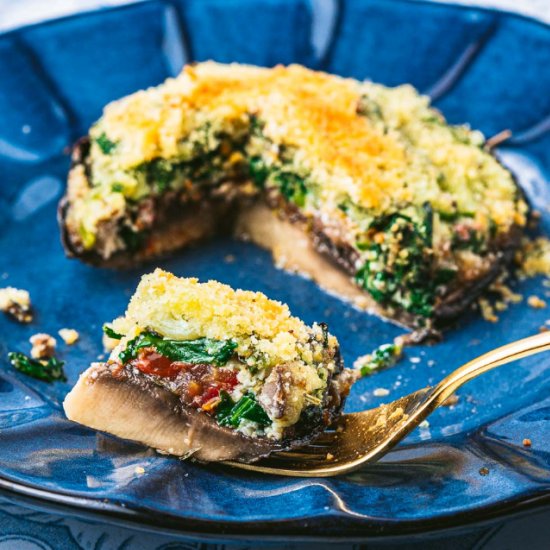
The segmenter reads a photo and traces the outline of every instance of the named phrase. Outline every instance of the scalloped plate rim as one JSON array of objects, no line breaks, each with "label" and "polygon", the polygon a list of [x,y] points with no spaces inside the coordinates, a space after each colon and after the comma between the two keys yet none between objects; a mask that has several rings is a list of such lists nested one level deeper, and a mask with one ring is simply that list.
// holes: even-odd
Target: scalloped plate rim
[{"label": "scalloped plate rim", "polygon": [[[29,499],[48,509],[52,507],[72,511],[74,515],[86,518],[107,519],[112,525],[127,525],[147,532],[156,531],[160,533],[175,534],[211,540],[241,540],[245,537],[254,540],[279,540],[283,537],[291,537],[292,541],[363,541],[367,538],[385,539],[410,535],[434,533],[450,529],[457,530],[514,516],[526,515],[535,510],[540,510],[546,505],[550,506],[550,490],[534,495],[524,496],[481,507],[473,511],[468,511],[419,520],[378,520],[374,521],[354,520],[344,515],[348,524],[345,529],[358,531],[355,535],[335,534],[312,536],[298,533],[308,531],[313,527],[338,518],[335,513],[282,520],[261,520],[234,522],[193,518],[186,518],[185,527],[181,525],[183,518],[164,513],[152,516],[149,509],[130,506],[124,506],[85,496],[79,497],[60,491],[46,490],[35,486],[14,481],[0,475],[0,493],[12,494],[17,498]],[[302,522],[307,521],[307,528]]]},{"label": "scalloped plate rim", "polygon": [[[74,515],[89,518],[106,519],[111,524],[125,525],[149,532],[168,533],[209,541],[250,539],[275,540],[290,536],[292,541],[365,541],[365,536],[374,539],[400,537],[412,534],[424,534],[451,529],[455,530],[512,516],[524,515],[550,504],[550,489],[538,491],[533,494],[526,494],[466,511],[429,518],[401,520],[380,519],[376,520],[354,519],[341,513],[310,515],[289,519],[238,521],[233,522],[187,517],[182,527],[182,518],[165,513],[152,515],[149,508],[123,505],[87,496],[76,496],[61,490],[45,489],[32,484],[15,481],[0,473],[0,494],[12,495],[15,499],[28,500],[36,506],[55,509],[70,510]],[[47,27],[101,13],[129,10],[140,4],[160,4],[167,7],[173,4],[168,0],[142,0],[124,4],[91,9],[17,27],[0,33],[0,38],[11,38],[18,39],[20,34],[30,29]],[[427,5],[440,9],[488,13],[523,21],[550,30],[550,24],[532,16],[490,6],[470,5],[428,0],[385,0],[390,2]],[[303,534],[314,526],[344,518],[346,522],[344,529],[331,527],[330,531],[354,530],[358,533],[353,535],[337,534],[311,536]]]},{"label": "scalloped plate rim", "polygon": [[[5,31],[0,31],[0,39],[7,37],[16,36],[24,31],[39,27],[44,27],[54,25],[65,21],[77,19],[96,14],[131,9],[136,5],[145,4],[162,4],[168,7],[174,4],[169,0],[138,0],[119,5],[107,5],[94,9],[87,9],[79,12],[64,15],[43,21],[39,21],[9,29]],[[550,24],[533,16],[504,9],[500,9],[492,6],[470,5],[444,1],[440,2],[437,0],[385,0],[388,2],[428,5],[442,9],[455,9],[463,11],[475,11],[505,16],[522,20],[527,22],[536,24],[550,31]],[[305,0],[310,3],[316,0]],[[338,3],[343,0],[335,0]]]}]

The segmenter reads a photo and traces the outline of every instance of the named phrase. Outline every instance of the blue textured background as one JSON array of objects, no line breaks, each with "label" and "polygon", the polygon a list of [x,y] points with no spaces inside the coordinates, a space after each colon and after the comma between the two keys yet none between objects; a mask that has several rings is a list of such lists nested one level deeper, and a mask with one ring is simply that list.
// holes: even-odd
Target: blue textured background
[{"label": "blue textured background", "polygon": [[[61,412],[60,402],[81,371],[101,353],[101,324],[121,314],[143,270],[117,272],[94,269],[64,258],[54,217],[69,163],[66,149],[100,114],[104,103],[178,73],[184,61],[210,59],[268,64],[296,62],[348,76],[373,79],[389,84],[411,82],[430,95],[452,122],[468,121],[490,135],[509,127],[515,135],[498,153],[515,172],[534,204],[543,210],[543,227],[550,227],[547,184],[550,167],[550,28],[536,22],[497,12],[396,0],[342,2],[333,27],[320,27],[311,4],[305,0],[193,0],[184,2],[152,2],[78,16],[26,28],[0,37],[0,213],[5,221],[0,228],[0,283],[29,289],[38,314],[32,326],[21,326],[0,317],[0,486],[57,500],[85,497],[74,504],[158,523],[169,522],[183,530],[212,529],[234,532],[298,533],[307,535],[391,532],[457,523],[531,505],[550,496],[550,399],[549,358],[540,356],[491,372],[462,389],[457,406],[440,410],[430,421],[430,429],[419,430],[380,463],[342,478],[301,480],[263,477],[161,457],[148,450],[68,423]],[[177,274],[213,278],[244,288],[257,289],[289,303],[293,312],[308,322],[324,319],[341,342],[347,363],[403,332],[397,327],[357,311],[319,290],[310,282],[274,269],[269,255],[251,245],[221,239],[158,264]],[[532,310],[524,302],[503,313],[496,326],[472,315],[437,348],[414,347],[397,367],[359,382],[352,392],[349,411],[378,405],[383,400],[372,395],[376,387],[388,388],[392,399],[435,381],[468,359],[502,343],[536,332],[547,316],[546,310]],[[61,355],[67,360],[68,384],[49,385],[17,375],[4,361],[7,350],[28,350],[28,337],[39,330],[55,334],[62,326],[78,329],[82,340],[71,349],[60,344]],[[544,297],[545,288],[537,280],[520,283],[519,291]],[[532,438],[533,448],[525,449],[521,443],[524,437]],[[490,468],[489,476],[479,476],[481,466]],[[144,476],[135,475],[136,465],[145,468]],[[224,260],[231,253],[236,262]]]}]

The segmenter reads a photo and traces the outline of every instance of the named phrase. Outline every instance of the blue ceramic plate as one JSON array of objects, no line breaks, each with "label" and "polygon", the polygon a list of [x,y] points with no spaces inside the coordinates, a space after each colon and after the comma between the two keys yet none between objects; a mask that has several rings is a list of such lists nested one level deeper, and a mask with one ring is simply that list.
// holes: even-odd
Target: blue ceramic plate
[{"label": "blue ceramic plate", "polygon": [[[152,451],[67,422],[61,409],[63,397],[87,365],[101,354],[101,324],[121,314],[144,269],[122,272],[95,269],[65,258],[60,244],[55,213],[69,163],[67,147],[89,128],[107,102],[176,74],[185,61],[210,59],[267,64],[298,62],[347,76],[372,79],[393,85],[409,81],[434,98],[435,103],[453,123],[467,121],[489,136],[510,127],[515,137],[498,151],[542,214],[543,226],[549,228],[547,173],[550,169],[550,28],[537,22],[505,13],[417,2],[350,0],[337,4],[294,0],[189,0],[167,2],[153,1],[32,26],[0,37],[0,252],[0,283],[30,290],[38,316],[30,327],[0,317],[0,486],[55,502],[152,524],[205,533],[292,534],[307,536],[346,536],[431,529],[491,517],[550,499],[550,356],[539,356],[490,372],[461,390],[458,404],[435,413],[428,429],[419,430],[379,463],[351,475],[333,479],[294,479],[258,476],[217,466],[208,467],[155,455]],[[401,329],[354,309],[319,290],[312,282],[276,270],[268,254],[251,245],[218,239],[159,264],[178,275],[217,279],[238,287],[258,290],[290,304],[294,313],[306,321],[325,320],[340,340],[347,363],[401,333]],[[434,382],[465,361],[493,347],[538,331],[549,311],[530,309],[524,302],[502,313],[499,324],[489,323],[472,314],[438,346],[408,349],[407,359],[394,368],[358,382],[349,400],[348,411],[377,406],[383,398],[373,397],[374,388],[389,388],[391,399]],[[54,334],[63,326],[78,329],[82,339],[73,347],[60,346],[61,356],[67,361],[68,383],[50,385],[21,376],[6,363],[7,350],[28,350],[28,337],[39,330]],[[547,291],[538,279],[517,284],[521,294],[544,296]],[[531,449],[521,445],[524,437],[533,440]],[[136,475],[136,466],[144,467],[145,475]],[[489,475],[479,476],[481,467],[489,468]],[[231,253],[237,262],[223,261]]]}]

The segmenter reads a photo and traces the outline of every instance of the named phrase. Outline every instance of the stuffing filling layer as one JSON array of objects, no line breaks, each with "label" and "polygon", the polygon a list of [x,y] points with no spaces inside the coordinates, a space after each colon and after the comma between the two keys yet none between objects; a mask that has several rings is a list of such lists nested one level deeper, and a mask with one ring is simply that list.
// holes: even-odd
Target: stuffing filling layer
[{"label": "stuffing filling layer", "polygon": [[394,88],[342,78],[294,66],[267,69],[238,65],[222,65],[208,62],[185,68],[181,75],[157,87],[128,96],[107,106],[103,116],[90,131],[90,146],[85,162],[74,167],[69,177],[67,225],[76,249],[94,251],[105,259],[122,251],[142,250],[155,224],[157,198],[169,196],[185,205],[233,194],[266,197],[271,206],[302,219],[341,252],[354,281],[384,307],[405,311],[421,319],[429,319],[443,296],[488,272],[513,228],[525,226],[527,208],[510,173],[488,152],[483,135],[464,126],[451,126],[410,85]]},{"label": "stuffing filling layer", "polygon": [[157,269],[153,274],[143,277],[125,316],[104,327],[107,337],[119,342],[111,354],[108,364],[112,377],[143,377],[176,395],[184,406],[194,408],[212,417],[218,424],[241,432],[248,436],[282,440],[287,434],[287,429],[301,422],[311,423],[312,419],[322,419],[333,398],[329,391],[329,382],[342,371],[337,341],[323,325],[315,324],[309,328],[290,314],[286,306],[267,299],[263,294],[234,290],[217,282],[199,283],[193,279],[180,279]]}]

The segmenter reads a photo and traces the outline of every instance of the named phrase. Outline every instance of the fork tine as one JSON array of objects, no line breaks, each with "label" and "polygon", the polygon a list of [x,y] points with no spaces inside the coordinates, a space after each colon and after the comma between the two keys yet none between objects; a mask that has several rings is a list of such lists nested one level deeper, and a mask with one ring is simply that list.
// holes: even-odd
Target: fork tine
[{"label": "fork tine", "polygon": [[297,477],[327,477],[354,470],[367,461],[378,458],[392,447],[431,411],[424,408],[423,416],[419,416],[419,406],[432,388],[425,388],[386,405],[366,411],[344,415],[331,431],[322,435],[310,445],[290,451],[277,452],[257,462],[248,464],[229,462],[231,466],[256,472]]},{"label": "fork tine", "polygon": [[338,436],[339,432],[333,431],[326,431],[313,441],[310,445],[317,446],[321,446],[332,445]]},{"label": "fork tine", "polygon": [[300,447],[293,449],[282,451],[277,452],[277,454],[285,456],[295,456],[301,455],[299,456],[306,455],[326,455],[328,447],[319,447],[303,446],[305,447]]},{"label": "fork tine", "polygon": [[271,456],[291,460],[308,460],[312,459],[316,460],[321,459],[325,459],[327,454],[327,449],[313,450],[308,447],[304,447],[289,451],[283,451],[275,453]]},{"label": "fork tine", "polygon": [[331,436],[323,438],[323,441],[315,440],[314,442],[302,447],[299,447],[285,451],[276,452],[278,456],[285,456],[292,457],[295,459],[305,456],[315,456],[319,455],[325,457],[329,453],[331,448],[333,448],[336,443],[336,437],[334,433]]},{"label": "fork tine", "polygon": [[296,460],[306,460],[310,458],[315,458],[316,461],[319,456],[322,460],[327,460],[327,456],[334,455],[337,447],[337,443],[333,441],[330,445],[317,446],[311,445],[301,447],[287,451],[283,451],[275,453],[271,456],[276,456],[287,457]]},{"label": "fork tine", "polygon": [[[276,469],[298,469],[302,470],[306,469],[315,469],[326,462],[326,454],[320,455],[302,455],[291,453],[274,453],[267,458],[262,460],[260,465],[258,466]],[[253,463],[249,466],[256,467],[257,465]]]},{"label": "fork tine", "polygon": [[315,450],[313,449],[325,450],[330,447],[334,446],[335,442],[336,442],[336,438],[327,438],[322,442],[316,441],[307,445],[300,447],[296,447],[292,450],[296,449],[301,451],[306,449],[310,449]]}]

